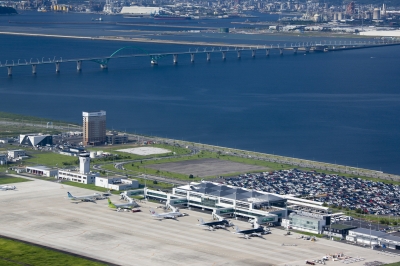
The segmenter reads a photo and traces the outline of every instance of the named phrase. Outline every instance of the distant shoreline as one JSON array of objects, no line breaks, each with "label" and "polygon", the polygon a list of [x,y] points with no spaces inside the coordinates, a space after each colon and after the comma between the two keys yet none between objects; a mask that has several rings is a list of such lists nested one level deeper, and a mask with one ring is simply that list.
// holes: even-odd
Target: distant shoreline
[{"label": "distant shoreline", "polygon": [[[253,47],[258,46],[253,44],[238,44],[215,42],[208,42],[190,41],[170,40],[147,38],[130,38],[119,36],[97,36],[93,37],[85,36],[63,35],[53,34],[31,33],[15,32],[9,32],[1,31],[0,34],[5,35],[23,36],[34,37],[39,37],[62,38],[75,39],[94,40],[111,41],[130,42],[149,43],[164,44],[187,45],[205,46],[212,47],[224,46],[227,47]],[[326,36],[329,37],[336,37],[340,38],[343,37],[350,38],[348,37],[356,38],[360,38],[360,36],[348,36],[337,35],[333,36]],[[315,35],[311,34],[312,36],[317,37],[322,37],[319,35]],[[363,38],[367,38],[364,35]]]}]

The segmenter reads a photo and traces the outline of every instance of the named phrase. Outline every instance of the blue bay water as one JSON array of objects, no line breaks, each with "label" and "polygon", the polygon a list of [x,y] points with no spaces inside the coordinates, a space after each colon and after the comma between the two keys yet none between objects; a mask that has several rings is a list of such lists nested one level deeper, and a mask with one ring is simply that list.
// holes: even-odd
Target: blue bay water
[{"label": "blue bay water", "polygon": [[[81,123],[81,112],[102,109],[107,111],[107,124],[108,128],[243,149],[373,169],[400,174],[399,131],[400,98],[399,87],[400,46],[326,53],[293,54],[286,51],[284,57],[272,52],[269,58],[260,53],[253,60],[249,53],[244,53],[239,61],[234,53],[228,54],[226,61],[221,61],[221,54],[213,54],[211,62],[206,62],[205,55],[196,55],[196,62],[191,65],[189,56],[180,56],[178,65],[173,66],[171,57],[161,58],[158,66],[150,66],[149,58],[121,59],[110,61],[109,69],[103,72],[95,62],[83,62],[83,72],[77,74],[75,63],[61,64],[61,73],[56,75],[54,65],[38,66],[37,75],[33,76],[30,68],[15,68],[13,77],[8,79],[5,68],[0,68],[0,110],[4,111],[70,121]],[[11,60],[48,60],[54,57],[71,58],[106,55],[128,44],[114,41],[98,41],[0,35],[1,50],[0,61]],[[140,43],[129,44],[149,52],[187,51],[190,46]],[[261,37],[272,42],[284,37]],[[212,39],[222,38],[215,35],[210,35]],[[254,39],[245,41],[258,42]],[[0,23],[2,27],[10,26]]]}]

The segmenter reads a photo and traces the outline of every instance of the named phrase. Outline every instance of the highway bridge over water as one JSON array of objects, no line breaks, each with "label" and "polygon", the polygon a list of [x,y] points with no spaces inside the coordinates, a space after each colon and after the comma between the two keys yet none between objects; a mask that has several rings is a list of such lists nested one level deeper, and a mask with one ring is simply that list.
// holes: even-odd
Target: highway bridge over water
[{"label": "highway bridge over water", "polygon": [[[159,59],[172,55],[172,64],[178,64],[178,55],[190,55],[190,61],[194,63],[196,55],[204,55],[207,61],[211,61],[211,55],[219,53],[222,60],[226,60],[226,53],[235,53],[239,59],[243,53],[250,53],[253,58],[256,56],[257,52],[269,56],[271,51],[278,51],[280,55],[284,55],[284,51],[295,53],[302,52],[306,53],[313,52],[323,52],[370,48],[387,46],[400,45],[400,41],[384,41],[344,41],[314,42],[291,43],[264,45],[226,45],[215,48],[206,47],[194,49],[190,47],[189,51],[158,53],[148,53],[142,49],[134,46],[126,46],[119,49],[109,56],[105,56],[85,58],[64,59],[60,58],[36,59],[31,58],[29,61],[20,59],[16,60],[7,60],[4,62],[0,62],[0,68],[6,68],[8,76],[12,76],[13,68],[30,66],[34,75],[37,73],[37,66],[41,65],[54,64],[56,73],[60,73],[60,67],[61,63],[76,63],[77,72],[82,71],[82,63],[85,61],[94,62],[100,65],[101,69],[107,69],[110,59],[144,57],[149,57],[151,65],[157,65]],[[129,48],[137,49],[139,53],[121,55],[120,52]]]}]

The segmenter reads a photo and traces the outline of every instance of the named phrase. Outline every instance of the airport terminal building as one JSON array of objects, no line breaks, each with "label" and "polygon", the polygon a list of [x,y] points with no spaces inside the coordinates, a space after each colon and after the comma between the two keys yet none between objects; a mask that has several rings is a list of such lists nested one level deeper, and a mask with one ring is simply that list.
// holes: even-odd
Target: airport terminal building
[{"label": "airport terminal building", "polygon": [[274,194],[246,189],[217,183],[203,181],[200,183],[193,182],[188,185],[174,188],[172,194],[168,194],[160,191],[145,189],[145,196],[151,198],[166,201],[167,205],[178,206],[180,205],[185,207],[198,208],[211,211],[218,216],[238,216],[249,219],[255,219],[260,224],[270,223],[276,225],[280,224],[281,220],[286,216],[287,212],[285,208],[286,204],[286,199]]}]

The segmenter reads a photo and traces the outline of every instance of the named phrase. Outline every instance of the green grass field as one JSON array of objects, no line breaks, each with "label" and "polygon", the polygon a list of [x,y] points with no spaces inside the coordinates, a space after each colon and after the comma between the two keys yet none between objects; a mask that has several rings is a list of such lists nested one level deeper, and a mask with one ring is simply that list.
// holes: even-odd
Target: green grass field
[{"label": "green grass field", "polygon": [[0,185],[16,183],[25,182],[31,181],[31,180],[23,178],[16,177],[2,176],[0,173]]},{"label": "green grass field", "polygon": [[16,136],[20,134],[26,134],[34,132],[39,132],[45,134],[50,134],[54,135],[59,134],[62,132],[60,130],[54,129],[49,128],[49,129],[42,127],[44,128],[39,128],[34,126],[26,125],[8,125],[5,127],[0,128],[0,137],[12,137]]},{"label": "green grass field", "polygon": [[29,244],[22,242],[8,239],[4,238],[0,238],[0,265],[11,265],[9,266],[26,265],[44,266],[53,265],[63,265],[86,266],[94,266],[107,265],[102,263],[92,261],[82,258],[77,257],[60,252]]},{"label": "green grass field", "polygon": [[31,150],[26,153],[30,156],[32,156],[28,159],[24,159],[23,162],[24,164],[33,165],[43,165],[51,167],[55,167],[58,166],[58,168],[62,168],[66,166],[78,166],[79,159],[76,157],[58,154],[59,153],[49,152],[45,151],[45,152]]},{"label": "green grass field", "polygon": [[[56,120],[55,120],[30,116],[15,114],[3,112],[0,112],[0,121],[5,121],[16,122],[20,124],[14,125],[8,125],[5,127],[0,127],[0,137],[13,137],[22,134],[30,133],[35,132],[39,132],[49,134],[58,134],[62,132],[60,130],[42,127],[42,125],[46,125],[47,122],[52,122],[54,126],[75,126],[70,123]],[[35,127],[35,124],[40,125]]]},{"label": "green grass field", "polygon": [[[151,175],[162,176],[166,177],[192,181],[198,181],[202,179],[206,179],[215,178],[215,176],[206,177],[198,178],[189,178],[189,176],[184,174],[165,171],[160,171],[156,169],[151,168],[149,165],[155,164],[168,163],[209,158],[224,160],[241,163],[254,165],[261,166],[265,167],[265,171],[285,169],[293,168],[292,166],[251,159],[252,158],[243,158],[234,156],[215,153],[213,152],[203,151],[199,154],[179,157],[173,158],[165,158],[154,160],[150,160],[139,162],[125,164],[124,166],[126,170],[118,170],[111,164],[101,166],[105,169],[122,173],[132,174],[133,173],[137,174],[141,174],[145,173]],[[229,174],[225,174],[222,176],[234,176],[242,173],[230,173]],[[254,172],[262,172],[258,170]]]}]

